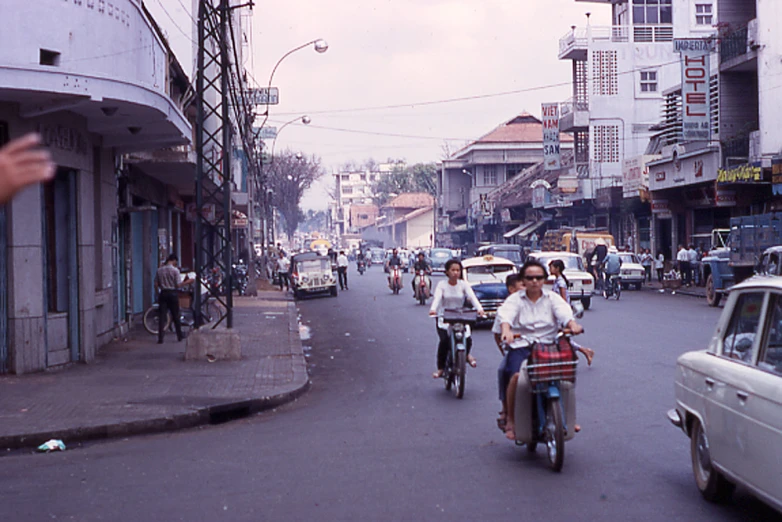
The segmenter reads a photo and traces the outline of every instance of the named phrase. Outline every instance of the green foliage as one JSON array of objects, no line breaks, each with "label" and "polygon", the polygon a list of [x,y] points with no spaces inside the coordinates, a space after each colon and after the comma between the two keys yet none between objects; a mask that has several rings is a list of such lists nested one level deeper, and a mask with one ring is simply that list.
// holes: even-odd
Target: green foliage
[{"label": "green foliage", "polygon": [[381,206],[398,195],[404,193],[412,193],[421,192],[436,196],[436,191],[438,167],[433,163],[421,163],[408,166],[404,165],[397,166],[389,173],[380,177],[373,186],[376,201]]}]

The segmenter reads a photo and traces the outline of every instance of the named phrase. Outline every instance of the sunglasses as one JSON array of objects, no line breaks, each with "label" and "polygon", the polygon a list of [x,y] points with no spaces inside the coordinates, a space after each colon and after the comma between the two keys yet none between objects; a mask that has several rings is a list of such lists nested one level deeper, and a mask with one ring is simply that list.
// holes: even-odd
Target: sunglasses
[{"label": "sunglasses", "polygon": [[547,278],[543,275],[535,275],[531,276],[525,276],[524,279],[528,281],[534,281],[532,280],[541,281]]}]

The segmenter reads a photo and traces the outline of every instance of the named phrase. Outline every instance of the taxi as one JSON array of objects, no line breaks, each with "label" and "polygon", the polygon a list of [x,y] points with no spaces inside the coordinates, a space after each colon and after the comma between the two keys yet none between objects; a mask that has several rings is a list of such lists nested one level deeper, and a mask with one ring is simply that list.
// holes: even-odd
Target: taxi
[{"label": "taxi", "polygon": [[337,280],[332,271],[330,257],[321,255],[317,252],[306,252],[292,256],[290,268],[290,279],[294,297],[298,299],[311,294],[327,294],[334,297],[338,296],[337,285]]},{"label": "taxi", "polygon": [[[533,259],[538,261],[548,269],[550,262],[556,259],[562,260],[565,266],[564,274],[569,283],[569,287],[568,291],[571,301],[580,301],[585,309],[589,309],[591,305],[591,299],[594,288],[594,278],[585,269],[582,257],[576,253],[548,251],[541,252],[531,252],[526,259]],[[550,277],[546,284],[553,284],[554,278]]]},{"label": "taxi", "polygon": [[462,261],[462,279],[469,283],[486,313],[486,320],[493,321],[499,307],[509,295],[504,281],[508,275],[517,273],[517,268],[513,261],[505,258],[489,255],[466,259]]}]

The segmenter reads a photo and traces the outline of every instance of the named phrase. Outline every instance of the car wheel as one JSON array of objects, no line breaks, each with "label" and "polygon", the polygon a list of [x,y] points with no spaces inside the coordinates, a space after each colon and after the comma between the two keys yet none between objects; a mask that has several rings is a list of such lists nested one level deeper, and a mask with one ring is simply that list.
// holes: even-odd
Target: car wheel
[{"label": "car wheel", "polygon": [[713,307],[717,307],[721,300],[722,295],[720,293],[716,292],[712,274],[709,275],[706,281],[706,296],[708,305]]},{"label": "car wheel", "polygon": [[638,291],[640,291],[642,288],[642,283],[638,283],[635,285],[635,289]]},{"label": "car wheel", "polygon": [[698,489],[706,500],[717,503],[727,500],[736,486],[730,482],[718,471],[712,467],[708,439],[700,422],[695,419],[691,432],[691,456],[693,472]]}]

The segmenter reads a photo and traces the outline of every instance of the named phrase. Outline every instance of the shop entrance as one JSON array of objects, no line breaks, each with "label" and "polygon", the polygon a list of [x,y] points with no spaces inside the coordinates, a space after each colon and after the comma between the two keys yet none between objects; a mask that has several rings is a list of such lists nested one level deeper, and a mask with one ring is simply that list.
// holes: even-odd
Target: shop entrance
[{"label": "shop entrance", "polygon": [[657,254],[662,253],[666,261],[673,260],[671,243],[672,235],[672,219],[661,219],[659,218],[656,220],[657,224],[656,236],[657,250]]}]

